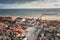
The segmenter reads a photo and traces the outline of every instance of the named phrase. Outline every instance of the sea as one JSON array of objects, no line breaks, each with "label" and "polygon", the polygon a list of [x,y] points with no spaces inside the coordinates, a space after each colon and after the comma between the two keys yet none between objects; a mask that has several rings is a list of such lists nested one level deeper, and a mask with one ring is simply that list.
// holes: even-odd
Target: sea
[{"label": "sea", "polygon": [[0,9],[0,16],[25,16],[32,17],[36,17],[36,18],[42,15],[46,16],[50,16],[59,17],[60,15],[60,8],[50,8],[52,9],[48,8],[50,9],[44,8],[46,9]]}]

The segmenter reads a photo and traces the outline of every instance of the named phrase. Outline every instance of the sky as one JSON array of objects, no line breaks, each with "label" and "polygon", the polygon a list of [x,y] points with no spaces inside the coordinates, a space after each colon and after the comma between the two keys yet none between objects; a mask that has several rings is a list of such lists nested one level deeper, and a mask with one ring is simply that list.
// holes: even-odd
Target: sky
[{"label": "sky", "polygon": [[0,9],[15,9],[28,8],[60,8],[60,0],[0,0]]}]

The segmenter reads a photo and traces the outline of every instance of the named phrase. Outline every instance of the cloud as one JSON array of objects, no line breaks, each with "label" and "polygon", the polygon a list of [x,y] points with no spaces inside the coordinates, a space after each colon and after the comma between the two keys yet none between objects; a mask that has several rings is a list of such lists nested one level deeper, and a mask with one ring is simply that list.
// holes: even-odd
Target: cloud
[{"label": "cloud", "polygon": [[16,9],[29,8],[60,8],[60,4],[52,4],[48,3],[50,4],[46,3],[44,5],[44,3],[32,2],[31,3],[19,4],[0,4],[0,9]]},{"label": "cloud", "polygon": [[0,3],[24,3],[34,1],[39,1],[37,0],[0,0]]},{"label": "cloud", "polygon": [[0,0],[0,3],[27,3],[37,1],[39,1],[39,3],[60,3],[60,0]]},{"label": "cloud", "polygon": [[[60,0],[37,0],[39,1],[35,0],[1,0],[0,3],[0,9],[15,9],[28,8],[60,8]],[[3,2],[4,2],[4,3],[3,4]]]}]

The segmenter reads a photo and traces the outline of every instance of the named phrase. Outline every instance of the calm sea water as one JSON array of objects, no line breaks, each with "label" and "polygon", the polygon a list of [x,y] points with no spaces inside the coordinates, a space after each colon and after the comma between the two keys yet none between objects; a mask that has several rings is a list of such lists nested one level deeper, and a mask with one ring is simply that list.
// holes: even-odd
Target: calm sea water
[{"label": "calm sea water", "polygon": [[43,14],[47,13],[51,14],[50,13],[54,14],[55,13],[60,14],[60,8],[56,9],[0,9],[0,15],[7,16],[5,15],[14,16],[28,16],[33,17],[37,17],[41,15],[43,12]]}]

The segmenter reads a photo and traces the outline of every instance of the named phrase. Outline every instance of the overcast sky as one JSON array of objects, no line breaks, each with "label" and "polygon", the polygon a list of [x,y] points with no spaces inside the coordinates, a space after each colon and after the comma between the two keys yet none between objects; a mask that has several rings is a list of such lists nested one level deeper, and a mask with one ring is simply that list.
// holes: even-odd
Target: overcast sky
[{"label": "overcast sky", "polygon": [[12,9],[19,8],[17,9],[22,8],[60,8],[60,0],[0,0],[0,9]]}]

